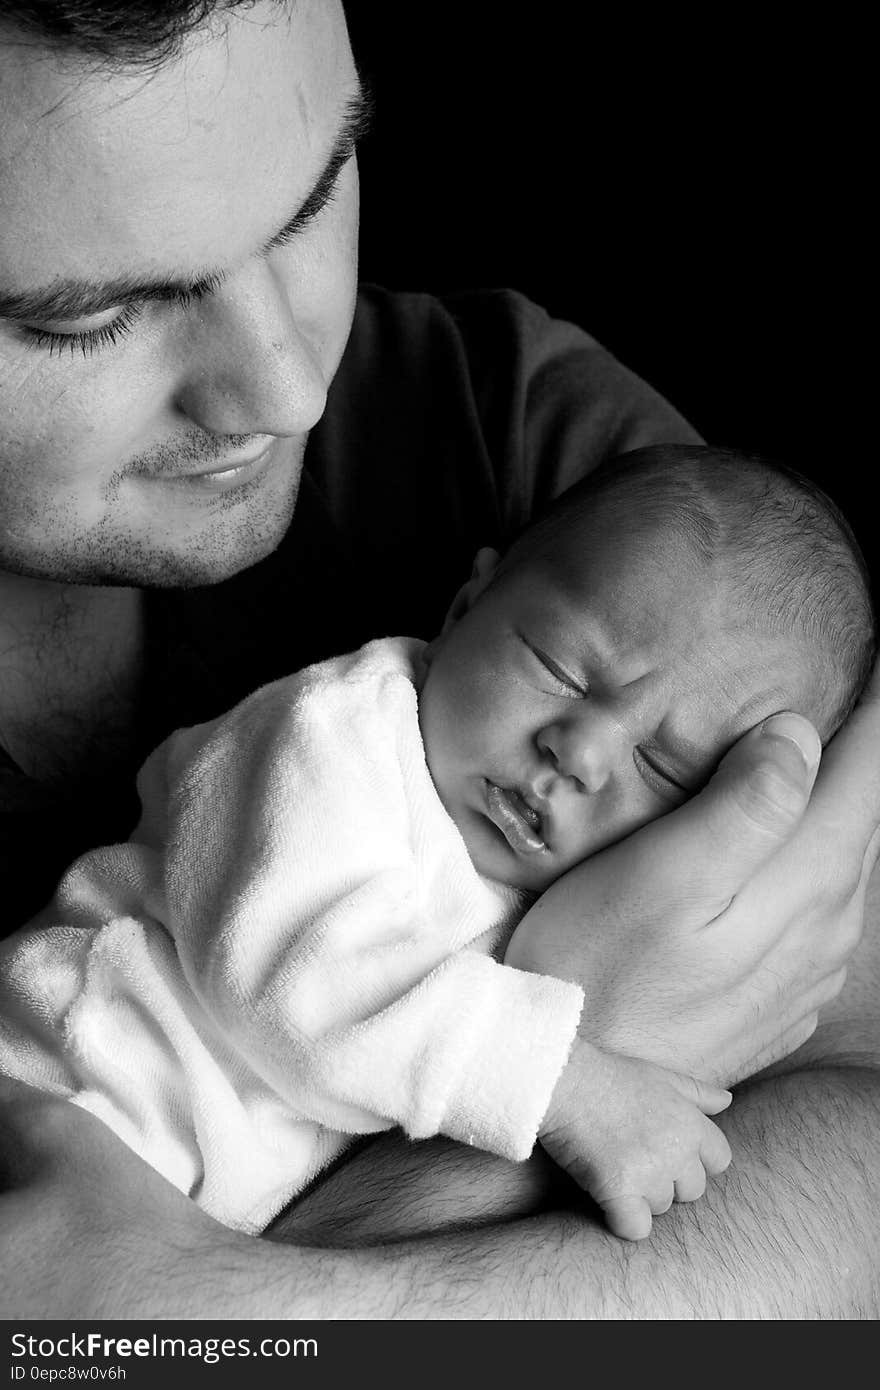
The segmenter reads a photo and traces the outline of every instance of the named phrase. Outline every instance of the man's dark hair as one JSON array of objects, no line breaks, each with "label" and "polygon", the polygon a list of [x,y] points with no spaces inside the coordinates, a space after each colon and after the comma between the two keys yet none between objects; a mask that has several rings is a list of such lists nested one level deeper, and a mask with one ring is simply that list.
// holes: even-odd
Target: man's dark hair
[{"label": "man's dark hair", "polygon": [[705,446],[661,445],[634,451],[607,461],[559,497],[513,546],[504,561],[512,563],[529,556],[552,556],[562,531],[580,523],[587,527],[601,506],[602,522],[622,520],[635,547],[643,532],[659,524],[671,526],[686,542],[697,562],[711,565],[721,577],[735,613],[744,613],[756,631],[803,637],[822,659],[822,673],[817,672],[817,728],[826,742],[846,718],[869,678],[875,656],[877,632],[868,569],[851,528],[838,507],[816,484],[783,464],[731,449]]},{"label": "man's dark hair", "polygon": [[50,43],[60,49],[105,63],[123,66],[158,66],[175,56],[187,36],[206,22],[213,13],[251,7],[257,0],[0,0],[0,24]]}]

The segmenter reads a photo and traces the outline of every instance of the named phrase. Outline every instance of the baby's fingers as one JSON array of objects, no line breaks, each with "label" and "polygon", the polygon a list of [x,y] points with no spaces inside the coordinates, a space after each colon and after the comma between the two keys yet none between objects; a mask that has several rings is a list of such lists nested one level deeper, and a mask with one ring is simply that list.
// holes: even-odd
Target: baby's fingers
[{"label": "baby's fingers", "polygon": [[732,1156],[729,1144],[725,1135],[717,1126],[710,1121],[706,1121],[700,1147],[699,1155],[706,1172],[709,1176],[715,1176],[725,1171],[731,1163]]},{"label": "baby's fingers", "polygon": [[611,1232],[620,1238],[635,1241],[649,1237],[652,1227],[652,1214],[650,1206],[644,1197],[632,1195],[633,1196],[620,1196],[603,1200],[597,1203],[604,1212],[607,1223]]},{"label": "baby's fingers", "polygon": [[728,1108],[732,1101],[732,1092],[687,1074],[666,1071],[667,1082],[686,1099],[694,1104],[707,1115],[714,1115]]},{"label": "baby's fingers", "polygon": [[706,1186],[706,1172],[702,1163],[697,1157],[689,1162],[684,1170],[674,1183],[675,1201],[679,1203],[696,1201],[703,1196]]}]

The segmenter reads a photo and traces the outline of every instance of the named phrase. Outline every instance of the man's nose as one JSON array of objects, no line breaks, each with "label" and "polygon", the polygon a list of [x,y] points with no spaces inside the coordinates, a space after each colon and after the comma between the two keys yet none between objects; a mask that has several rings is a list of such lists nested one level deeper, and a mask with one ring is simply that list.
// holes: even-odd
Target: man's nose
[{"label": "man's nose", "polygon": [[183,381],[176,394],[176,403],[192,421],[208,432],[219,434],[244,434],[299,435],[311,429],[323,412],[326,401],[326,384],[317,348],[305,324],[298,322],[285,285],[268,262],[262,261],[247,268],[196,307],[190,308],[191,328]]},{"label": "man's nose", "polygon": [[586,793],[595,794],[605,786],[621,758],[625,737],[623,729],[609,714],[600,712],[582,703],[577,716],[555,722],[542,729],[537,738],[538,747],[558,776],[573,779]]}]

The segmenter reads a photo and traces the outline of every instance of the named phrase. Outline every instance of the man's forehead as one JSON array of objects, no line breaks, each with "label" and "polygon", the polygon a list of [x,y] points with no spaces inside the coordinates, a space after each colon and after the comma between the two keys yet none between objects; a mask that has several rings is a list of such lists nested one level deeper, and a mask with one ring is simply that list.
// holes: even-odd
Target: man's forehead
[{"label": "man's forehead", "polygon": [[151,71],[78,71],[54,63],[39,49],[0,44],[0,156],[0,282],[24,289],[46,283],[47,274],[85,278],[197,268],[251,252],[307,196],[358,85],[340,5],[322,0],[300,0],[294,9],[265,0],[254,8],[229,13],[224,33],[198,32],[190,37],[179,57]]}]

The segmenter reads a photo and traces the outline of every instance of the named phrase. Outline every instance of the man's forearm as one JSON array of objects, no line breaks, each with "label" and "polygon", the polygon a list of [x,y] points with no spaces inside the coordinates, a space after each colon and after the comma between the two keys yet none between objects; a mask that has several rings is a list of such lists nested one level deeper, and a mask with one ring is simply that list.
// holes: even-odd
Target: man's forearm
[{"label": "man's forearm", "polygon": [[[651,1241],[635,1245],[614,1240],[571,1195],[566,1211],[475,1231],[454,1233],[385,1251],[394,1274],[406,1266],[403,1316],[567,1318],[859,1318],[876,1316],[880,1293],[880,1074],[870,1070],[838,1068],[792,1074],[741,1088],[731,1114],[721,1118],[735,1152],[732,1168],[695,1204],[678,1206],[656,1221]],[[377,1231],[436,1230],[445,1220],[453,1229],[501,1211],[522,1212],[547,1197],[545,1167],[527,1179],[521,1169],[463,1150],[437,1147],[429,1168],[419,1161],[418,1146],[380,1151],[377,1165],[366,1150],[305,1202],[289,1228],[290,1236],[342,1244],[372,1239]]]},{"label": "man's forearm", "polygon": [[723,1178],[710,1183],[705,1197],[692,1206],[678,1206],[655,1223],[656,1237],[635,1249],[615,1285],[610,1264],[604,1291],[607,1317],[777,1319],[876,1318],[880,1294],[880,1073],[868,1070],[830,1069],[790,1075],[740,1089],[729,1117],[719,1117],[733,1148],[733,1163]]},{"label": "man's forearm", "polygon": [[[880,1300],[880,1078],[874,1071],[838,1068],[793,1074],[742,1089],[726,1124],[734,1151],[734,1166],[696,1205],[677,1207],[656,1222],[652,1240],[637,1245],[616,1240],[578,1209],[366,1248],[333,1249],[296,1246],[243,1237],[218,1227],[96,1126],[86,1134],[76,1158],[0,1202],[4,1257],[2,1312],[5,1317],[425,1318],[608,1319],[721,1318],[859,1318],[876,1316]],[[462,1149],[459,1163],[442,1174],[450,1217],[474,1210],[472,1155]],[[480,1197],[487,1215],[509,1181],[509,1164],[498,1168],[501,1192]],[[399,1184],[389,1183],[384,1200],[399,1211],[403,1195]],[[349,1189],[350,1209],[356,1213],[364,1197],[355,1187]],[[480,1161],[481,1184],[496,1183]],[[521,1211],[535,1194],[520,1188]]]},{"label": "man's forearm", "polygon": [[[678,1207],[657,1221],[651,1241],[636,1245],[615,1240],[588,1216],[575,1209],[369,1248],[310,1248],[242,1237],[216,1226],[108,1137],[100,1136],[97,1173],[90,1169],[84,1183],[38,1186],[4,1199],[4,1316],[175,1318],[868,1318],[880,1306],[880,1076],[866,1070],[831,1069],[782,1077],[742,1090],[726,1125],[734,1150],[734,1167],[691,1207]],[[462,1150],[459,1163],[442,1174],[450,1226],[474,1207],[474,1172]],[[403,1196],[399,1184],[390,1183],[383,1199],[399,1212]],[[116,1164],[133,1166],[123,1184],[114,1179]],[[349,1189],[350,1210],[357,1213],[364,1194]],[[64,1251],[76,1250],[76,1269],[64,1269]],[[480,1199],[488,1214],[495,1196],[490,1187]],[[534,1194],[520,1186],[521,1210]],[[495,1183],[481,1162],[481,1184]],[[338,1189],[335,1218],[343,1216]]]},{"label": "man's forearm", "polygon": [[856,1319],[876,1317],[880,1303],[880,1077],[870,1072],[832,1070],[787,1076],[742,1092],[728,1127],[735,1153],[733,1169],[697,1204],[677,1207],[656,1222],[656,1237],[639,1245],[619,1241],[584,1214],[572,1210],[376,1248],[331,1251],[242,1243],[220,1266],[215,1259],[202,1274],[205,1313],[234,1316],[346,1318],[683,1319]]}]

